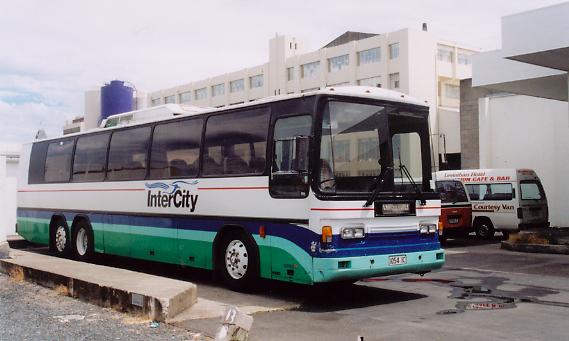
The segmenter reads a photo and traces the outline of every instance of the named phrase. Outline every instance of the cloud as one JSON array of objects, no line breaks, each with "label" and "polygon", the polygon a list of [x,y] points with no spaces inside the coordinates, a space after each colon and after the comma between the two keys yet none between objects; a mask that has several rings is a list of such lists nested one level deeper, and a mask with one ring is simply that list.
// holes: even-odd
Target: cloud
[{"label": "cloud", "polygon": [[27,140],[31,131],[43,124],[52,133],[60,131],[64,120],[83,113],[84,91],[98,87],[114,78],[129,81],[142,91],[153,91],[265,63],[268,59],[268,40],[277,33],[296,36],[306,52],[316,50],[346,30],[354,30],[380,33],[394,31],[407,27],[419,28],[422,22],[429,22],[429,29],[442,38],[472,46],[491,49],[500,47],[500,16],[554,3],[560,0],[541,0],[537,6],[535,0],[491,0],[465,1],[439,0],[435,1],[417,0],[306,1],[290,0],[281,2],[254,0],[243,1],[165,0],[160,2],[144,0],[109,0],[87,1],[59,0],[0,1],[0,126],[3,133],[12,130],[0,139]]}]

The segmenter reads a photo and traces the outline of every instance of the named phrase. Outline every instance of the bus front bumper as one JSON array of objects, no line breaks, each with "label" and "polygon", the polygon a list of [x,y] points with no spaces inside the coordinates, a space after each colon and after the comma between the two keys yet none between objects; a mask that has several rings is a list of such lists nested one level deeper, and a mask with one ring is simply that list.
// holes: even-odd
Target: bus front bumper
[{"label": "bus front bumper", "polygon": [[[377,255],[353,257],[333,258],[313,258],[313,274],[315,283],[326,282],[356,280],[379,276],[407,273],[425,273],[442,267],[445,261],[445,254],[443,249],[417,252],[409,253],[402,253],[390,255]],[[398,265],[389,265],[390,256],[406,256],[406,263]]]}]

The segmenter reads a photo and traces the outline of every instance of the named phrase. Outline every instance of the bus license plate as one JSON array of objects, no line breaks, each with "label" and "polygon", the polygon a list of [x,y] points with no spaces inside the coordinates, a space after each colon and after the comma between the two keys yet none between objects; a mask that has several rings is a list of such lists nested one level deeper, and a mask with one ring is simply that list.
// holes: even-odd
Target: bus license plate
[{"label": "bus license plate", "polygon": [[406,264],[407,262],[407,256],[405,255],[399,255],[395,256],[389,256],[389,266],[400,265]]},{"label": "bus license plate", "polygon": [[458,224],[459,220],[458,218],[450,218],[448,219],[449,223],[450,224]]}]

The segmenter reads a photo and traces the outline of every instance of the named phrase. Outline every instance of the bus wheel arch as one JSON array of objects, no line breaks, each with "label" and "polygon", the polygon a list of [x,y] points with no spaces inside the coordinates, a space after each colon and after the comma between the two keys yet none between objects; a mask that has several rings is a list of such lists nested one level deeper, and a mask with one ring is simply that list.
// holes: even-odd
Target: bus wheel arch
[{"label": "bus wheel arch", "polygon": [[[225,225],[217,234],[213,243],[213,259],[214,271],[227,286],[234,290],[241,291],[248,291],[254,288],[259,276],[260,266],[259,251],[258,246],[252,235],[241,226],[237,225]],[[237,267],[237,265],[242,266],[242,271],[238,271],[233,266]]]},{"label": "bus wheel arch", "polygon": [[475,218],[474,223],[473,223],[476,234],[479,238],[486,239],[491,239],[493,238],[495,233],[495,229],[493,224],[490,218],[486,217],[479,217]]},{"label": "bus wheel arch", "polygon": [[49,226],[49,245],[50,251],[55,252],[58,256],[68,257],[70,253],[71,247],[71,238],[70,229],[67,223],[66,217],[62,214],[54,214],[51,218]]},{"label": "bus wheel arch", "polygon": [[91,260],[94,254],[94,234],[90,220],[87,215],[75,215],[72,225],[71,234],[71,248],[73,252],[73,256],[78,260],[85,261]]}]

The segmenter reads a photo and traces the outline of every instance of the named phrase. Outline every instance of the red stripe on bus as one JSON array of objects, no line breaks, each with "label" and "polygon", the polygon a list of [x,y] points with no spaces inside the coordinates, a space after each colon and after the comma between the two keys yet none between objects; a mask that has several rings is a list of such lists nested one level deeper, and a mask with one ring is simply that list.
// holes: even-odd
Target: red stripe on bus
[{"label": "red stripe on bus", "polygon": [[198,190],[264,190],[270,188],[268,187],[198,187]]},{"label": "red stripe on bus", "polygon": [[440,206],[418,206],[420,207],[416,207],[416,209],[439,209],[442,207]]},{"label": "red stripe on bus", "polygon": [[56,189],[51,189],[47,190],[18,190],[18,192],[104,192],[123,191],[143,191],[146,189]]}]

